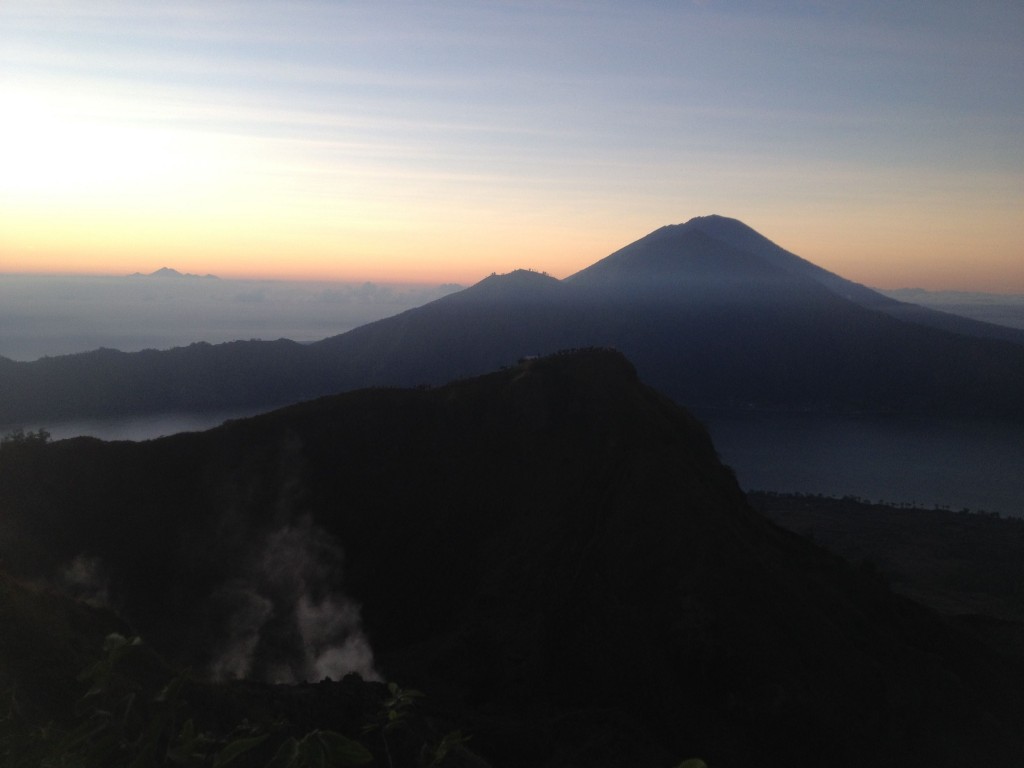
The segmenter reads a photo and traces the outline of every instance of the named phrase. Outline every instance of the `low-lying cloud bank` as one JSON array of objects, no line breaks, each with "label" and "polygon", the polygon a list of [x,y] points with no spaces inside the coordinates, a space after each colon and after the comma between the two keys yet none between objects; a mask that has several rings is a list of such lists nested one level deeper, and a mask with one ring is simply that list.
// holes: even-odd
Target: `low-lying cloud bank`
[{"label": "low-lying cloud bank", "polygon": [[918,288],[907,288],[880,292],[895,299],[978,320],[1016,328],[1024,329],[1024,294],[998,294],[952,291],[930,291]]},{"label": "low-lying cloud bank", "polygon": [[461,287],[453,285],[223,280],[207,278],[140,276],[113,277],[0,275],[0,356],[23,361],[108,347],[128,352],[149,348],[166,349],[199,341],[215,343],[254,338],[265,339],[288,338],[298,342],[315,341],[432,301]]}]

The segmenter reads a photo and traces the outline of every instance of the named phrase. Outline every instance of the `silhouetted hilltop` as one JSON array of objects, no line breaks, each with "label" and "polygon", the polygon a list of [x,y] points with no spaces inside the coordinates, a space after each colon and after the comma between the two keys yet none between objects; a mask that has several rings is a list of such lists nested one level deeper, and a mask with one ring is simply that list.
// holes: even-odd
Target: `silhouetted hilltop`
[{"label": "silhouetted hilltop", "polygon": [[889,411],[1024,418],[1024,344],[979,336],[978,325],[949,316],[938,319],[831,274],[781,249],[741,223],[720,217],[706,217],[662,228],[563,281],[525,270],[489,277],[474,286],[422,306],[307,346],[286,342],[237,342],[122,355],[108,351],[0,365],[0,422],[13,423],[86,416],[277,405],[364,386],[437,384],[568,347],[604,346],[618,348],[634,362],[644,379],[681,403],[693,406],[831,411]]},{"label": "silhouetted hilltop", "polygon": [[600,343],[592,334],[582,333],[578,322],[580,309],[566,284],[542,273],[519,270],[503,275],[493,275],[468,288],[404,313],[356,328],[350,332],[309,345],[315,354],[335,364],[338,379],[350,381],[352,386],[396,385],[400,386],[437,385],[454,378],[476,375],[515,363],[520,357],[547,354],[561,349]]},{"label": "silhouetted hilltop", "polygon": [[[705,281],[726,281],[743,284],[777,281],[785,277],[776,267],[748,250],[734,247],[697,229],[683,225],[663,227],[567,278],[565,282],[590,287],[599,286],[614,289],[621,286],[631,286],[634,281],[651,282],[668,279],[672,284],[686,279],[698,286]],[[677,288],[686,286],[672,285]]]},{"label": "silhouetted hilltop", "polygon": [[165,267],[161,267],[153,272],[146,274],[135,272],[128,277],[145,277],[168,278],[191,278],[216,279],[216,276],[212,274],[200,275],[189,273],[183,273],[173,268]]},{"label": "silhouetted hilltop", "polygon": [[557,299],[564,295],[560,286],[560,281],[544,273],[522,269],[518,269],[503,275],[493,274],[470,287],[444,298],[454,302],[489,301],[514,301],[522,299],[535,299],[543,297]]},{"label": "silhouetted hilltop", "polygon": [[617,352],[589,350],[526,361],[506,370],[432,389],[370,389],[315,400],[215,429],[142,443],[107,443],[90,439],[10,444],[0,450],[0,532],[13,573],[57,581],[85,570],[151,644],[175,660],[223,674],[299,680],[357,667],[425,690],[473,735],[473,749],[497,766],[605,765],[664,766],[696,754],[716,765],[807,766],[1021,764],[1020,674],[965,634],[752,511],[703,429],[688,413],[640,382],[633,367]]}]

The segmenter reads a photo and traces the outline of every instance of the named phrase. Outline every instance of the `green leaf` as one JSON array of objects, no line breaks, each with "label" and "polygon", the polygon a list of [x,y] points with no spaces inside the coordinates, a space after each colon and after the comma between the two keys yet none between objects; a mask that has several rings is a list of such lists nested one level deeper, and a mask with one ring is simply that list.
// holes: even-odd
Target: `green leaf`
[{"label": "green leaf", "polygon": [[184,724],[178,738],[183,744],[191,744],[195,742],[196,738],[195,726],[193,719],[189,718]]},{"label": "green leaf", "polygon": [[459,730],[448,732],[439,743],[431,750],[432,756],[429,765],[432,768],[443,763],[445,759],[453,749],[466,743],[470,740],[470,737],[465,735]]},{"label": "green leaf", "polygon": [[707,764],[702,760],[694,758],[686,760],[679,764],[676,768],[708,768]]},{"label": "green leaf", "polygon": [[267,764],[266,768],[292,768],[297,765],[299,754],[299,750],[298,743],[295,738],[290,737],[281,744],[271,761]]},{"label": "green leaf", "polygon": [[140,751],[132,762],[129,764],[129,768],[148,768],[156,764],[155,756],[157,747],[156,740],[147,740],[142,743]]},{"label": "green leaf", "polygon": [[159,703],[175,703],[178,699],[185,682],[185,676],[181,674],[172,679],[159,693],[154,700]]},{"label": "green leaf", "polygon": [[221,768],[226,765],[239,756],[258,746],[266,740],[268,736],[265,734],[259,736],[237,739],[226,745],[216,756],[213,764],[213,768]]},{"label": "green leaf", "polygon": [[339,733],[332,731],[321,731],[317,733],[317,737],[323,747],[329,765],[342,767],[364,765],[373,761],[373,756],[364,745]]},{"label": "green leaf", "polygon": [[186,721],[178,735],[173,746],[168,753],[168,759],[175,764],[184,765],[193,764],[198,760],[203,760],[204,739],[203,735],[196,732],[194,722],[191,718]]},{"label": "green leaf", "polygon": [[124,636],[118,633],[111,633],[106,636],[103,643],[103,651],[107,653],[111,653],[127,645],[129,642]]},{"label": "green leaf", "polygon": [[77,675],[77,680],[83,682],[98,677],[106,670],[109,665],[104,659],[93,663]]},{"label": "green leaf", "polygon": [[305,736],[299,743],[299,765],[303,768],[328,768],[327,756],[323,747],[317,738],[319,731],[312,731]]}]

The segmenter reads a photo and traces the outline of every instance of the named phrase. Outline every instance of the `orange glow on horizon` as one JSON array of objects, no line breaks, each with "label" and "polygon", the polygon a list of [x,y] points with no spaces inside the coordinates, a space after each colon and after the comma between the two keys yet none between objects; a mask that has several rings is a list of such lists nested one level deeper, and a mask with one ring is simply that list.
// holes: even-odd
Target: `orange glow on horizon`
[{"label": "orange glow on horizon", "polygon": [[[223,278],[310,281],[473,284],[489,275],[527,267],[562,279],[647,234],[661,224],[626,222],[639,229],[627,232],[625,225],[581,228],[579,232],[542,223],[530,231],[508,222],[473,222],[449,234],[437,221],[417,232],[414,222],[398,222],[392,231],[376,224],[362,227],[301,227],[268,218],[251,225],[241,214],[221,222],[212,218],[186,221],[170,216],[139,215],[117,225],[117,219],[98,211],[59,216],[24,215],[0,231],[0,273],[109,275],[144,274],[165,266],[186,273],[216,275]],[[968,229],[952,219],[947,226],[932,226],[908,216],[872,217],[873,227],[865,228],[860,217],[846,220],[834,215],[765,222],[739,217],[781,247],[845,278],[879,289],[914,288],[1024,294],[1022,259],[1005,245],[1021,235],[1021,226],[996,212]],[[970,254],[984,252],[986,269],[976,269]]]},{"label": "orange glow on horizon", "polygon": [[[402,284],[458,284],[468,287],[493,273],[503,274],[521,268],[545,272],[561,280],[633,241],[621,242],[589,254],[566,258],[565,253],[546,248],[512,247],[490,252],[494,261],[485,266],[474,250],[459,254],[438,246],[420,248],[414,258],[392,257],[369,248],[359,254],[359,248],[322,252],[282,258],[274,249],[244,252],[197,252],[174,245],[137,251],[128,247],[95,246],[91,250],[77,249],[72,256],[61,250],[13,249],[5,245],[0,274],[114,276],[153,272],[163,267],[200,275],[212,274],[225,279],[312,282],[376,282]],[[907,251],[876,244],[832,248],[811,243],[801,252],[775,241],[784,248],[843,277],[876,289],[921,288],[934,291],[955,290],[1007,294],[1024,294],[1024,281],[1018,260],[1010,256],[1002,260],[1003,272],[986,276],[974,274],[957,258],[940,258],[937,249],[923,255],[931,258],[927,273],[920,269],[921,260],[908,258]],[[829,263],[815,255],[828,251],[831,257]],[[531,253],[530,258],[520,258],[521,253]],[[862,255],[870,250],[872,260]]]},{"label": "orange glow on horizon", "polygon": [[[487,275],[528,267],[563,279],[664,225],[712,213],[739,219],[791,252],[843,277],[872,286],[1024,293],[1024,157],[1018,104],[1004,95],[1023,92],[1019,34],[1024,11],[1010,3],[978,10],[964,3],[923,20],[912,14],[880,14],[852,3],[829,15],[793,3],[784,10],[697,2],[640,5],[626,13],[610,4],[478,3],[410,4],[399,14],[370,1],[269,4],[258,14],[244,14],[232,3],[44,3],[11,0],[1,3],[0,273],[130,274],[168,268],[231,278],[472,284]],[[921,88],[923,72],[942,87]]]}]

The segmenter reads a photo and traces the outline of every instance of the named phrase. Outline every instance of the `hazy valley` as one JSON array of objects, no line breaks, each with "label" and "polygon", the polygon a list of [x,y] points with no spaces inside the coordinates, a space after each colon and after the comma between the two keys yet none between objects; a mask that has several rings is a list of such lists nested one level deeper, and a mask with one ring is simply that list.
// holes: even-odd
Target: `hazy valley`
[{"label": "hazy valley", "polygon": [[167,268],[152,273],[123,276],[62,276],[0,275],[0,357],[20,361],[92,351],[102,347],[127,352],[184,346],[199,341],[215,344],[237,340],[286,338],[300,342],[314,341],[420,305],[459,289],[459,285],[439,285],[240,280],[182,274]]}]

